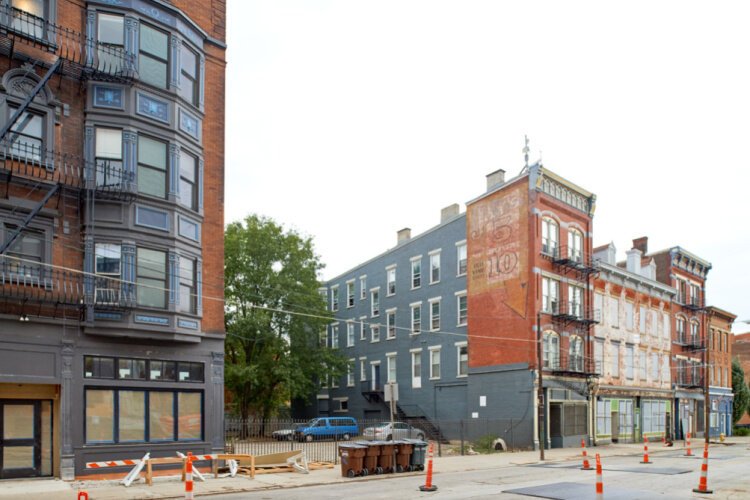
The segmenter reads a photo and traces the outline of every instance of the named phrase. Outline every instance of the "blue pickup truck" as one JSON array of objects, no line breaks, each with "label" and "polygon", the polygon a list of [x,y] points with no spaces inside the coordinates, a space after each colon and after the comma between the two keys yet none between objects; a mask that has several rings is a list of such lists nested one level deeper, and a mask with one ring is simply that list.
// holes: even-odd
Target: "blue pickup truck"
[{"label": "blue pickup truck", "polygon": [[356,420],[351,417],[320,417],[311,420],[307,424],[299,425],[295,431],[295,438],[299,441],[310,441],[322,439],[329,439],[333,438],[347,440],[359,434],[359,430]]}]

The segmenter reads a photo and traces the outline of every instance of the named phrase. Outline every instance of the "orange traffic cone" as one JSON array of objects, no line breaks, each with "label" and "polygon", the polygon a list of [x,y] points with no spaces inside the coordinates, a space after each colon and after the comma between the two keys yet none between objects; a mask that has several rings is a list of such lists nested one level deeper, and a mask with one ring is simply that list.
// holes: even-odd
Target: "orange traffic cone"
[{"label": "orange traffic cone", "polygon": [[585,442],[584,438],[583,440],[582,438],[581,442],[583,461],[583,465],[581,469],[582,470],[593,470],[593,469],[590,465],[588,457]]},{"label": "orange traffic cone", "polygon": [[691,443],[690,438],[691,440],[691,435],[688,431],[686,439],[686,448],[687,446],[686,452],[684,456],[688,456],[690,457],[694,456],[691,450]]},{"label": "orange traffic cone", "polygon": [[603,500],[603,489],[602,468],[600,458],[600,454],[596,454],[596,500]]},{"label": "orange traffic cone", "polygon": [[704,451],[703,460],[701,468],[701,475],[698,488],[692,490],[693,492],[707,494],[713,493],[713,491],[707,488],[707,478],[708,456],[708,442],[704,446]]},{"label": "orange traffic cone", "polygon": [[644,436],[644,453],[643,460],[639,463],[644,464],[651,464],[654,462],[649,461],[648,450],[648,438]]},{"label": "orange traffic cone", "polygon": [[437,490],[437,486],[432,484],[433,460],[433,444],[431,441],[428,450],[428,464],[426,477],[426,481],[425,485],[420,486],[419,489],[421,491],[431,492]]}]

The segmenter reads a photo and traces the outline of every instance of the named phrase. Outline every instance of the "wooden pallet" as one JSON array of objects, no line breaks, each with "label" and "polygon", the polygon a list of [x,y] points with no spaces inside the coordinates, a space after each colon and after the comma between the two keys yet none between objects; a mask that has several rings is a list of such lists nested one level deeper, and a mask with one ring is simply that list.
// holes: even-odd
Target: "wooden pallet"
[{"label": "wooden pallet", "polygon": [[[272,465],[274,466],[255,465],[255,474],[268,474],[288,472],[294,472],[295,470],[291,465]],[[308,470],[317,470],[334,468],[334,464],[327,462],[308,462]],[[251,476],[252,470],[248,467],[244,467],[240,466],[237,472]]]}]

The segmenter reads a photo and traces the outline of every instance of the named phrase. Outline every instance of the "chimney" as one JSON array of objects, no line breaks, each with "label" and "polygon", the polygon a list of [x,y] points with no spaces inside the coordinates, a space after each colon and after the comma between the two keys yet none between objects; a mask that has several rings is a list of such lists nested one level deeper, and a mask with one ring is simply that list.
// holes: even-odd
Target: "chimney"
[{"label": "chimney", "polygon": [[643,255],[648,255],[648,236],[643,237],[637,238],[633,240],[633,248],[640,250]]},{"label": "chimney", "polygon": [[487,186],[487,192],[489,192],[505,183],[505,172],[503,169],[499,169],[487,175],[486,174]]},{"label": "chimney", "polygon": [[459,204],[455,203],[446,207],[441,210],[441,224],[457,216],[460,212]]},{"label": "chimney", "polygon": [[636,248],[634,248],[626,252],[627,258],[626,269],[630,272],[641,276],[641,260],[642,254],[640,250]]},{"label": "chimney", "polygon": [[409,228],[403,228],[397,232],[397,245],[399,245],[406,242],[410,240],[411,236],[411,229]]},{"label": "chimney", "polygon": [[656,280],[656,264],[653,258],[652,258],[648,264],[644,267],[641,269],[643,269],[643,273],[642,274],[646,277],[652,280]]}]

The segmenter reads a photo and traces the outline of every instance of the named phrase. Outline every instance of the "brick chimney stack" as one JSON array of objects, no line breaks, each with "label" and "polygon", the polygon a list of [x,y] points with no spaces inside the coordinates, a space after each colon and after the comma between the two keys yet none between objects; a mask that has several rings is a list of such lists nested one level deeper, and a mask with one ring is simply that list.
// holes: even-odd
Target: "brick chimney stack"
[{"label": "brick chimney stack", "polygon": [[633,248],[640,250],[643,255],[648,255],[648,236],[643,237],[637,238],[633,240]]}]

